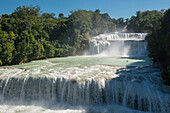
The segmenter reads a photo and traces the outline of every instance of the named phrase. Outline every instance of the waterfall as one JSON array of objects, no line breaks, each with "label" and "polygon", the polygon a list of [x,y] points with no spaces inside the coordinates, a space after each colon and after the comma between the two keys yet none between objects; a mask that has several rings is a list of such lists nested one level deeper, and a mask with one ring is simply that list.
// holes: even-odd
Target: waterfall
[{"label": "waterfall", "polygon": [[106,41],[90,41],[89,44],[90,47],[89,54],[93,55],[94,54],[98,54],[102,52],[100,51],[103,51],[107,49],[109,46],[110,48],[110,42]]},{"label": "waterfall", "polygon": [[[150,67],[121,67],[103,66],[94,66],[87,68],[88,67],[80,68],[74,68],[68,69],[64,73],[63,71],[57,72],[52,72],[48,71],[49,75],[40,76],[36,77],[34,73],[33,77],[32,74],[28,74],[31,72],[25,71],[21,72],[19,76],[15,77],[10,77],[2,76],[0,80],[0,94],[3,95],[3,99],[0,99],[1,103],[6,100],[23,101],[29,102],[34,101],[41,101],[49,102],[53,101],[59,103],[65,103],[75,105],[119,105],[143,111],[156,112],[162,112],[162,113],[170,111],[170,103],[169,105],[170,96],[165,94],[159,90],[159,86],[160,85],[156,84],[161,82],[160,74],[160,70],[156,68]],[[95,73],[95,75],[90,76],[90,73]],[[83,72],[81,76],[79,72]],[[84,77],[85,73],[88,74]],[[29,75],[23,76],[27,74]],[[15,73],[16,72],[10,72]]]},{"label": "waterfall", "polygon": [[147,41],[145,39],[146,33],[119,33],[115,32],[117,33],[103,34],[101,34],[98,36],[93,37],[89,43],[89,53],[90,55],[94,55],[98,54],[108,56],[116,56],[120,57],[125,56],[146,56],[148,55],[147,46]]},{"label": "waterfall", "polygon": [[[69,105],[82,107],[86,106],[82,112],[96,112],[112,112],[117,113],[120,109],[125,108],[132,110],[136,110],[133,113],[149,112],[160,113],[170,113],[170,95],[162,90],[163,85],[163,81],[161,77],[161,72],[158,68],[151,66],[152,62],[146,57],[148,53],[147,50],[147,41],[145,41],[146,33],[112,33],[108,34],[102,34],[92,38],[89,44],[90,47],[89,54],[94,55],[108,56],[109,57],[89,56],[76,56],[60,58],[55,58],[36,61],[24,64],[4,67],[0,67],[0,112],[5,113],[9,111],[4,108],[4,102],[11,110],[18,101],[20,106],[13,110],[16,112],[24,111],[26,109],[17,110],[23,105],[30,104],[30,110],[32,107],[32,103],[37,102],[45,104],[45,108],[41,108],[41,112],[45,112],[52,113],[44,110],[51,108],[51,105],[63,105],[61,106]],[[138,56],[136,57],[132,57],[122,58],[122,56]],[[97,109],[101,106],[107,108],[103,109]],[[33,105],[33,108],[40,105]],[[15,104],[13,105],[9,102],[14,102]],[[115,56],[117,57],[110,57],[110,56]],[[129,113],[132,113],[130,110]],[[138,57],[143,56],[145,57]]]}]

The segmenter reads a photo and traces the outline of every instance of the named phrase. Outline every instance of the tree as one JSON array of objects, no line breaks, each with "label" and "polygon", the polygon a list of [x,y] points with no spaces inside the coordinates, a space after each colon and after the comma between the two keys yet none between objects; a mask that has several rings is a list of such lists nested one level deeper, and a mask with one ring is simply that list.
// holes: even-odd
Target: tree
[{"label": "tree", "polygon": [[60,13],[59,16],[60,19],[64,17],[64,14],[62,13]]},{"label": "tree", "polygon": [[31,15],[33,17],[38,17],[40,14],[40,7],[39,6],[35,6],[31,5],[29,6],[17,7],[15,11],[13,12],[15,13],[12,13],[13,16],[19,18],[25,18],[25,20],[27,16]]},{"label": "tree", "polygon": [[10,35],[5,33],[1,33],[3,34],[0,34],[0,56],[1,64],[5,65],[10,64],[13,58],[13,54],[15,49],[14,45],[14,41],[13,40],[15,35],[13,34],[11,35],[10,33]]},{"label": "tree", "polygon": [[46,18],[54,18],[55,14],[53,13],[42,13],[41,17]]},{"label": "tree", "polygon": [[161,24],[161,20],[163,16],[163,13],[160,11],[154,10],[152,11],[146,11],[142,12],[138,11],[136,13],[137,16],[132,16],[128,23],[127,27],[128,31],[137,32],[151,32],[153,28],[154,29],[158,29],[158,28]]},{"label": "tree", "polygon": [[83,10],[72,11],[70,16],[67,19],[62,12],[59,14],[59,18],[56,18],[54,13],[42,13],[39,6],[35,6],[29,5],[31,6],[23,6],[17,7],[15,11],[11,14],[4,14],[0,16],[0,65],[6,65],[23,63],[37,59],[52,57],[73,55],[82,54],[84,49],[88,50],[88,42],[90,37],[101,33],[110,32],[114,32],[116,28],[115,24],[107,13],[100,14],[100,10],[93,11],[89,11]]},{"label": "tree", "polygon": [[148,44],[148,48],[150,52],[150,55],[153,59],[155,63],[160,63],[160,65],[162,69],[162,76],[165,81],[166,86],[167,85],[170,85],[170,7],[164,14],[164,15],[161,20],[161,25],[156,28],[158,29],[153,29],[151,33],[147,36]]},{"label": "tree", "polygon": [[95,12],[96,13],[100,14],[100,10],[98,9],[96,9]]}]

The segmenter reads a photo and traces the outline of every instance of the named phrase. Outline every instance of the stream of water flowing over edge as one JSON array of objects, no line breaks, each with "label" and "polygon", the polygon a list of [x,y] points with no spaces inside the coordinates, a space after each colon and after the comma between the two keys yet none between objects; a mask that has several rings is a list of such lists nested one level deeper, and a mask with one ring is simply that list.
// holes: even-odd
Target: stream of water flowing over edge
[{"label": "stream of water flowing over edge", "polygon": [[90,47],[88,56],[76,56],[60,58],[54,58],[43,60],[34,61],[25,64],[19,65],[0,67],[0,112],[5,113],[71,113],[133,113],[154,112],[161,113],[166,113],[170,112],[170,95],[162,90],[162,81],[160,69],[152,66],[152,60],[148,58],[147,43],[145,40],[146,33],[110,33],[106,34],[102,34],[93,38],[89,43]]}]

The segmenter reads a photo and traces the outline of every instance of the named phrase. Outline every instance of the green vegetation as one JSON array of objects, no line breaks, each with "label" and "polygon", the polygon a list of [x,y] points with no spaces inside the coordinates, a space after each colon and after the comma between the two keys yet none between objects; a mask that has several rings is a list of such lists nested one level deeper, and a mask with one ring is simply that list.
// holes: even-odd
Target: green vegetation
[{"label": "green vegetation", "polygon": [[63,13],[59,13],[58,18],[52,13],[41,13],[39,6],[22,6],[24,7],[19,7],[11,14],[6,14],[0,15],[0,65],[20,64],[37,59],[56,57],[68,56],[75,55],[79,55],[83,54],[83,51],[88,49],[88,44],[91,37],[102,33],[109,32],[113,32],[120,29],[126,27],[128,32],[147,32],[148,34],[147,38],[148,42],[148,48],[150,52],[150,56],[152,57],[154,62],[159,62],[163,70],[163,78],[170,81],[170,8],[165,12],[164,10],[158,11],[157,10],[140,12],[141,11],[137,11],[136,16],[133,16],[129,19],[125,19],[121,18],[117,19],[111,19],[107,13],[101,14],[99,10],[93,11],[79,10],[75,11],[71,11],[70,17],[65,17]]},{"label": "green vegetation", "polygon": [[71,11],[71,15],[68,17],[64,17],[64,14],[60,13],[58,18],[55,17],[55,14],[51,13],[40,13],[40,6],[24,6],[22,7],[18,7],[13,13],[8,15],[4,14],[0,16],[0,65],[19,64],[23,63],[37,59],[53,57],[57,57],[75,55],[81,54],[84,50],[88,49],[88,43],[91,36],[106,32],[113,32],[117,29],[115,24],[107,13],[101,15],[99,10],[94,11],[96,12],[83,10]]},{"label": "green vegetation", "polygon": [[165,13],[161,21],[161,26],[160,24],[159,29],[155,29],[147,36],[148,42],[148,48],[150,52],[150,56],[153,57],[154,62],[160,63],[161,66],[163,71],[162,76],[165,81],[166,79],[166,84],[170,85],[170,9],[168,9]]},{"label": "green vegetation", "polygon": [[163,16],[164,10],[159,11],[155,10],[151,11],[146,11],[142,12],[138,11],[136,12],[136,16],[132,16],[130,20],[128,22],[127,27],[128,31],[133,32],[147,32],[147,33],[152,31],[154,29],[159,29],[159,27],[161,23],[161,21],[159,20],[161,20]]},{"label": "green vegetation", "polygon": [[160,65],[162,69],[162,76],[163,78],[166,82],[166,84],[170,85],[170,9],[166,10],[165,12],[165,10],[157,11],[158,10],[139,12],[141,11],[137,11],[136,16],[132,16],[130,20],[126,21],[127,24],[124,24],[124,26],[127,25],[127,30],[131,32],[147,32],[148,34],[146,38],[147,38],[148,42],[148,50],[150,51],[150,55],[149,56],[153,58],[154,65],[155,63],[160,64]]}]

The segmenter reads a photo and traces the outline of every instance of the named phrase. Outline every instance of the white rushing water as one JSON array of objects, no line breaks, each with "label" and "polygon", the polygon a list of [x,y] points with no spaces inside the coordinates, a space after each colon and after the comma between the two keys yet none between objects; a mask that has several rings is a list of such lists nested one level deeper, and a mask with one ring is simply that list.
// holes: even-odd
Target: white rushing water
[{"label": "white rushing water", "polygon": [[92,55],[99,54],[103,56],[112,56],[116,57],[129,56],[146,56],[148,55],[147,46],[147,41],[145,41],[145,36],[148,34],[144,33],[117,33],[117,32],[115,33],[101,34],[101,35],[93,37],[91,41],[90,42],[89,46],[90,46],[89,50],[89,54]]},{"label": "white rushing water", "polygon": [[[114,57],[104,57],[98,56],[79,56],[60,58],[56,58],[44,60],[34,61],[26,64],[4,67],[0,67],[0,112],[3,113],[65,113],[133,113],[155,112],[158,113],[170,113],[170,94],[166,93],[162,91],[162,81],[160,69],[153,67],[150,59],[145,55],[142,57],[128,57],[124,58]],[[132,43],[143,43],[145,34],[131,34],[121,33],[116,35],[122,35],[122,40],[131,40],[141,40],[143,41],[128,42],[124,42],[132,46],[131,42]],[[100,38],[95,38],[94,43],[99,40],[105,42],[106,48],[102,48],[104,51],[110,48],[109,42],[113,46],[115,41],[114,34],[105,34],[98,36]],[[137,49],[135,45],[134,49],[141,50],[143,47]],[[109,37],[106,41],[105,37],[103,40],[103,36]],[[99,48],[99,52],[94,54],[101,53]],[[143,51],[148,51],[143,48]],[[114,41],[108,41],[108,39]],[[128,50],[128,55],[130,52]],[[137,45],[142,45],[138,44],[134,44]]]}]

